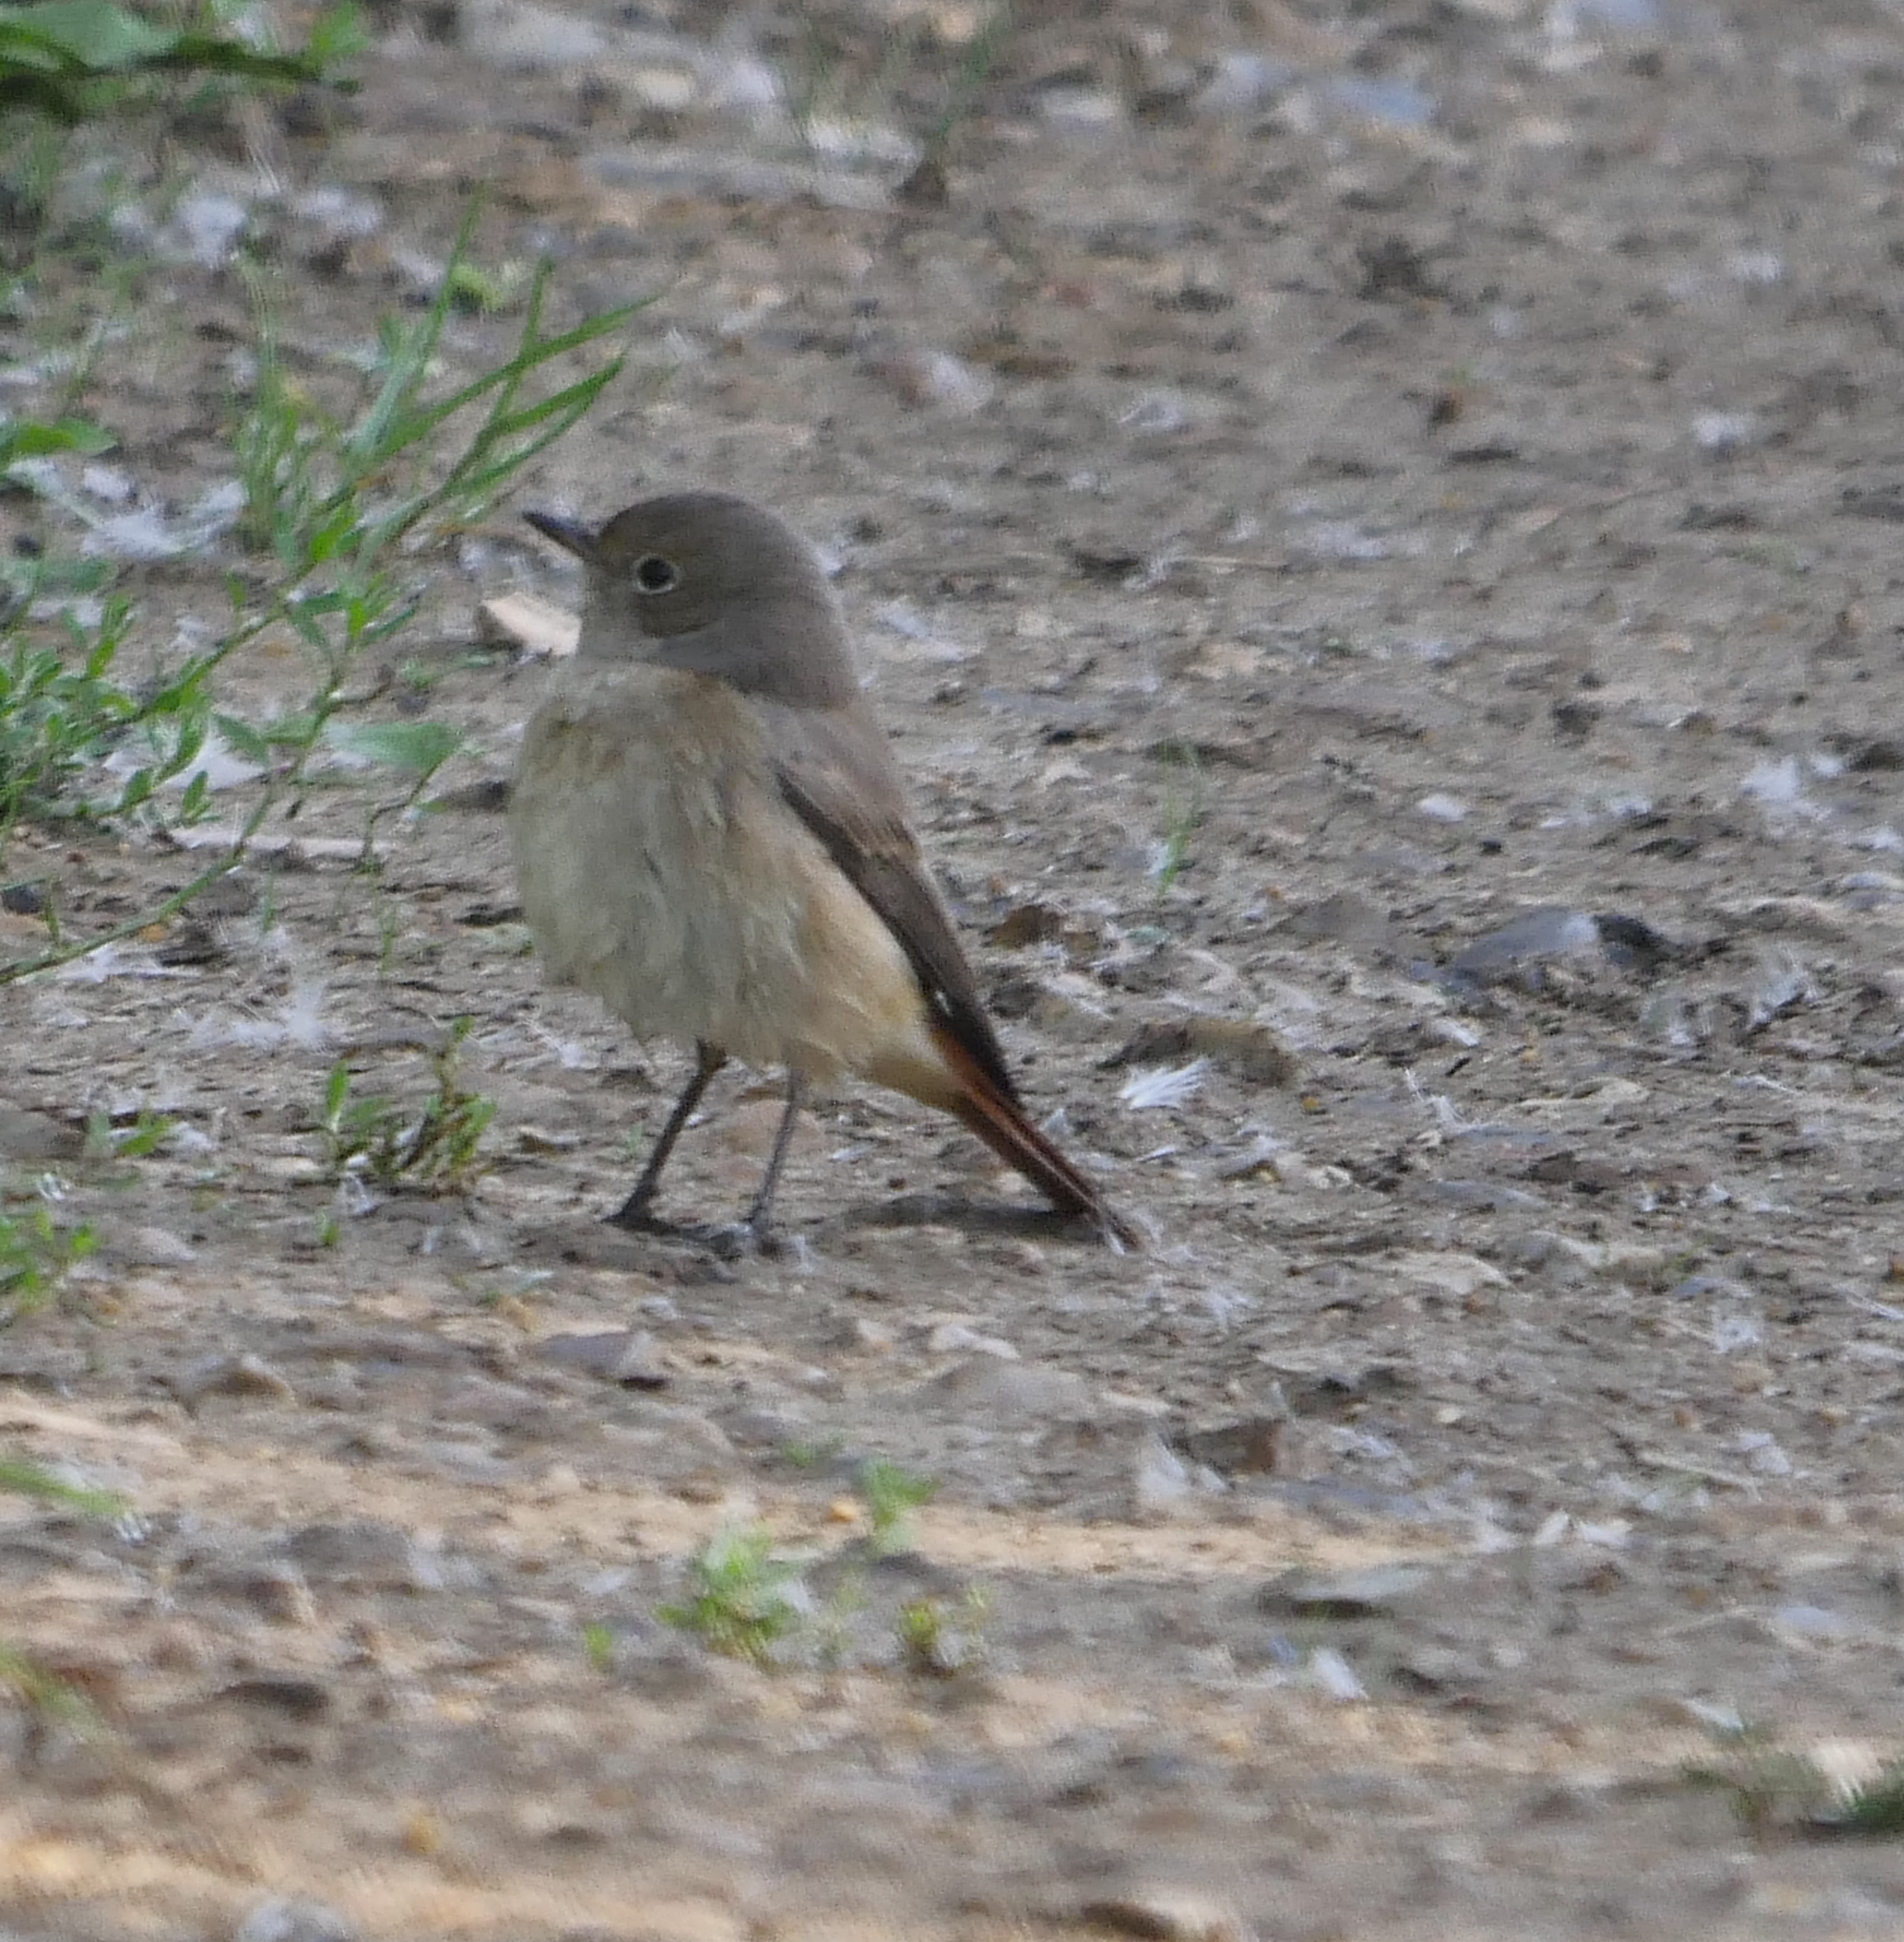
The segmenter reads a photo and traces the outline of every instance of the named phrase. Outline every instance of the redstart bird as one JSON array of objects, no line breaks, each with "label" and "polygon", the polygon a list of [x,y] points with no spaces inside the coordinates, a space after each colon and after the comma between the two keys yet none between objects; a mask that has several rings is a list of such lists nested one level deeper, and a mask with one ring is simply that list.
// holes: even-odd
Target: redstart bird
[{"label": "redstart bird", "polygon": [[579,648],[528,724],[512,796],[510,825],[526,917],[550,977],[594,994],[640,1038],[662,1037],[694,1047],[697,1063],[616,1222],[630,1229],[668,1230],[652,1212],[663,1169],[710,1080],[729,1058],[787,1071],[786,1107],[744,1233],[757,1244],[768,1237],[777,1182],[805,1091],[851,1074],[952,1113],[1068,1215],[1087,1218],[1114,1245],[1138,1241],[1099,1189],[1028,1116],[945,904],[922,856],[889,743],[860,689],[839,607],[814,552],[780,519],[740,498],[696,492],[654,498],[618,513],[598,531],[547,513],[526,515],[536,529],[582,559],[587,577]]}]

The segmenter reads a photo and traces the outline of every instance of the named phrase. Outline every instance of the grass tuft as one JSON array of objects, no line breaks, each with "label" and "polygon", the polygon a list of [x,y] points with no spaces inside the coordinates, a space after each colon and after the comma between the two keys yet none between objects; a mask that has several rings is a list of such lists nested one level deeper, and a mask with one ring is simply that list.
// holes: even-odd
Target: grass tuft
[{"label": "grass tuft", "polygon": [[989,1600],[983,1588],[970,1586],[958,1605],[949,1607],[940,1600],[927,1597],[912,1601],[900,1608],[895,1626],[904,1662],[915,1673],[946,1679],[970,1670],[985,1655],[983,1625],[989,1613]]},{"label": "grass tuft", "polygon": [[70,1225],[56,1220],[48,1198],[61,1190],[50,1180],[42,1182],[41,1196],[34,1204],[18,1212],[0,1210],[0,1327],[46,1307],[54,1299],[72,1267],[96,1250],[98,1236],[89,1224]]},{"label": "grass tuft", "polygon": [[713,1650],[765,1666],[772,1662],[774,1646],[805,1623],[810,1608],[799,1564],[774,1557],[772,1535],[765,1527],[758,1526],[723,1530],[689,1564],[688,1594],[682,1600],[658,1608],[664,1622],[696,1635]]},{"label": "grass tuft", "polygon": [[869,1509],[868,1550],[875,1557],[890,1556],[912,1549],[915,1540],[912,1513],[931,1501],[938,1490],[937,1480],[914,1474],[883,1459],[873,1459],[862,1466],[859,1485]]},{"label": "grass tuft", "polygon": [[127,1506],[116,1493],[72,1483],[32,1459],[0,1453],[0,1491],[104,1519],[115,1519],[124,1515]]},{"label": "grass tuft", "polygon": [[349,1065],[341,1060],[331,1070],[316,1126],[324,1138],[326,1164],[335,1178],[364,1172],[386,1189],[406,1184],[449,1190],[465,1187],[477,1170],[479,1145],[497,1110],[495,1100],[468,1090],[460,1080],[460,1050],[474,1022],[467,1015],[455,1020],[444,1044],[429,1055],[434,1083],[432,1091],[415,1113],[382,1095],[354,1097]]},{"label": "grass tuft", "polygon": [[1904,1757],[1887,1762],[1870,1781],[1847,1788],[1806,1754],[1786,1747],[1763,1727],[1750,1725],[1715,1731],[1715,1758],[1688,1764],[1682,1772],[1688,1785],[1723,1795],[1742,1830],[1757,1839],[1776,1835],[1887,1839],[1904,1836]]}]

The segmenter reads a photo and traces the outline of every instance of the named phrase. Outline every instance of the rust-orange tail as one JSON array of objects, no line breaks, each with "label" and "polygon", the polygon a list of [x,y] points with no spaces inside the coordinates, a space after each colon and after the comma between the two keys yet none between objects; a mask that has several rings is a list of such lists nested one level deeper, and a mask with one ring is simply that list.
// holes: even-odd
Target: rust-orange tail
[{"label": "rust-orange tail", "polygon": [[1112,1207],[1099,1188],[1004,1094],[949,1029],[935,1022],[931,1028],[932,1039],[956,1088],[928,1101],[949,1111],[1010,1166],[1040,1189],[1060,1212],[1089,1218],[1114,1245],[1135,1249],[1143,1245],[1137,1230]]}]

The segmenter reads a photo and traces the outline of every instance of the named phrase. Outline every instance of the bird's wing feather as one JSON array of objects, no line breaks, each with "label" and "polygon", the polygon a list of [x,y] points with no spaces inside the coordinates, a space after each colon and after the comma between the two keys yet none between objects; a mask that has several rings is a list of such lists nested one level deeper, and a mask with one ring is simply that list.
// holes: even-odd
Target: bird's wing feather
[{"label": "bird's wing feather", "polygon": [[888,744],[876,724],[861,710],[799,709],[756,700],[781,794],[898,942],[946,1028],[986,1077],[1014,1104],[1018,1097],[998,1037],[940,894],[924,862]]}]

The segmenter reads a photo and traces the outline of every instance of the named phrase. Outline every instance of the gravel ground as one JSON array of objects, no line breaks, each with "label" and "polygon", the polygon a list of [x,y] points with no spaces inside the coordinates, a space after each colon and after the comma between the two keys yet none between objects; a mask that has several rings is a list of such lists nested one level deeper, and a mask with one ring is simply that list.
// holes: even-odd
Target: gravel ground
[{"label": "gravel ground", "polygon": [[[293,366],[314,385],[438,273],[468,188],[492,180],[486,261],[553,255],[572,308],[649,299],[605,409],[544,461],[522,501],[600,516],[647,492],[711,483],[775,504],[829,553],[926,835],[1031,1098],[1153,1234],[1122,1257],[1053,1227],[956,1128],[869,1092],[820,1102],[800,1132],[783,1199],[790,1252],[737,1266],[602,1227],[685,1067],[541,982],[514,900],[496,792],[544,669],[477,642],[479,600],[579,590],[510,507],[419,562],[426,603],[367,717],[423,714],[464,733],[443,813],[383,826],[380,873],[353,871],[366,788],[325,789],[200,917],[2,997],[13,1071],[0,1141],[17,1179],[54,1170],[102,1241],[60,1304],[0,1334],[0,1441],[125,1493],[121,1527],[14,1506],[0,1524],[0,1635],[90,1696],[106,1732],[0,1712],[0,1916],[20,1937],[992,1942],[1096,1932],[1194,1938],[1889,1936],[1904,1925],[1904,1857],[1892,1842],[1822,1839],[1837,1797],[1904,1751],[1901,917],[1904,18],[1881,0],[1375,0],[1348,8],[1024,9],[973,92],[972,13],[398,4],[353,103],[182,132],[164,181],[113,189],[148,216],[132,328],[87,396],[146,510],[171,519],[228,476],[233,346],[249,335],[229,212],[271,267]],[[360,1093],[422,1098],[428,1046],[464,1015],[467,1080],[498,1105],[470,1193],[339,1192],[311,1126],[340,1057]],[[759,1524],[791,1566],[799,1621],[766,1666],[722,1656],[661,1616],[710,1539]],[[115,920],[189,872],[173,848],[60,832],[18,840],[9,874],[57,877],[69,923]],[[684,1147],[670,1204],[714,1218],[744,1205],[776,1116],[771,1077],[728,1074]],[[231,541],[138,570],[143,639],[218,612]],[[1754,1832],[1688,1764],[1764,1776],[1732,1726],[1818,1769]],[[176,1119],[159,1153],[114,1166],[78,1153],[89,1110]],[[938,1486],[890,1543],[872,1533],[864,1466],[882,1458]],[[231,705],[254,717],[299,695],[296,655],[265,648],[234,673]],[[452,326],[446,378],[506,350],[507,315]],[[16,378],[60,314],[57,275],[41,317],[0,326]],[[0,499],[0,535],[77,531],[20,495]],[[936,170],[917,145],[951,103],[956,126]]]}]

